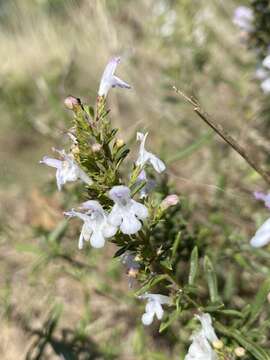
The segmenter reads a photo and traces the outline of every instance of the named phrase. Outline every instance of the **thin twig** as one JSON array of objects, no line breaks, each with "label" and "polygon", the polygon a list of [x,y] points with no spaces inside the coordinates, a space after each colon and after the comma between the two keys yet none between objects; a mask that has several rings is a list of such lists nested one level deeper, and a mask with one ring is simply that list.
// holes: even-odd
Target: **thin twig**
[{"label": "thin twig", "polygon": [[259,174],[260,174],[263,179],[270,185],[270,174],[266,173],[257,163],[257,162],[248,155],[246,151],[242,146],[238,144],[236,140],[229,135],[223,128],[222,126],[216,123],[210,118],[209,114],[204,111],[201,107],[197,100],[193,98],[188,96],[174,86],[173,88],[177,94],[181,95],[182,97],[194,107],[193,109],[196,114],[209,126],[231,147]]}]

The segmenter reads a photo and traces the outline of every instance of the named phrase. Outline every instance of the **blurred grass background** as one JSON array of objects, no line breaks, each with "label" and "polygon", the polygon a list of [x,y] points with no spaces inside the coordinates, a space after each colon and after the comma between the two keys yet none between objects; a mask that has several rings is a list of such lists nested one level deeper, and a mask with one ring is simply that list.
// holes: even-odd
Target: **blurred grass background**
[{"label": "blurred grass background", "polygon": [[158,334],[157,328],[145,329],[140,325],[141,309],[129,292],[125,272],[116,260],[110,259],[114,251],[113,245],[107,245],[104,251],[85,250],[79,254],[77,250],[78,229],[68,227],[61,214],[74,200],[55,192],[54,172],[40,166],[38,162],[44,154],[49,154],[51,146],[60,147],[67,143],[66,129],[70,126],[71,115],[64,109],[63,100],[69,93],[91,103],[95,101],[99,80],[106,62],[112,55],[122,55],[122,63],[117,70],[121,77],[132,85],[132,91],[112,90],[109,96],[112,122],[121,128],[121,136],[134,144],[134,134],[137,129],[146,129],[150,132],[149,147],[167,161],[170,179],[182,196],[190,201],[192,220],[204,223],[218,239],[220,232],[231,241],[240,237],[246,242],[267,213],[252,197],[251,192],[256,189],[267,190],[259,176],[252,170],[197,118],[190,107],[173,93],[173,85],[199,98],[205,109],[235,137],[262,165],[269,166],[269,121],[261,115],[261,102],[263,97],[254,78],[256,62],[255,55],[247,49],[239,30],[232,25],[232,14],[239,1],[159,0],[0,0],[0,106],[1,122],[0,145],[0,203],[1,286],[0,295],[1,333],[0,355],[2,360],[19,359],[152,359],[183,359],[190,332]]}]

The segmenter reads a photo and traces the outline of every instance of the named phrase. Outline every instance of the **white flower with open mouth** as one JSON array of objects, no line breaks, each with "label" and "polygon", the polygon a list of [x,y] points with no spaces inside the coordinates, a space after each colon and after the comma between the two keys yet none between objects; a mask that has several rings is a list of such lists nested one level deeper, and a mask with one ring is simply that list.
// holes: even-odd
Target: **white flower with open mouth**
[{"label": "white flower with open mouth", "polygon": [[191,337],[192,341],[187,354],[184,360],[216,360],[218,359],[216,354],[212,348],[204,335],[202,331],[200,331]]},{"label": "white flower with open mouth", "polygon": [[164,295],[146,293],[137,297],[140,299],[147,299],[147,303],[145,308],[145,312],[142,316],[142,323],[147,326],[151,324],[152,324],[155,314],[157,318],[159,320],[163,319],[162,318],[164,313],[164,311],[161,305],[166,304],[170,304],[170,301],[171,302],[169,297]]},{"label": "white flower with open mouth", "polygon": [[114,236],[117,231],[117,228],[109,223],[106,213],[98,201],[90,200],[84,203],[83,203],[81,208],[87,210],[87,212],[83,213],[73,210],[63,213],[71,218],[76,216],[83,220],[84,222],[80,236],[78,245],[79,249],[83,249],[83,241],[90,241],[90,244],[95,248],[102,248],[105,244],[105,239]]},{"label": "white flower with open mouth", "polygon": [[262,224],[256,232],[252,239],[251,239],[250,243],[252,247],[259,248],[264,246],[270,243],[270,218],[269,218]]},{"label": "white flower with open mouth", "polygon": [[105,68],[101,79],[99,88],[98,93],[99,96],[103,96],[106,97],[108,92],[111,88],[117,87],[130,89],[132,87],[131,86],[119,78],[114,75],[117,66],[120,62],[120,57],[115,57],[110,60],[110,61]]},{"label": "white flower with open mouth", "polygon": [[56,168],[56,178],[58,190],[60,191],[63,185],[67,182],[71,182],[80,179],[87,184],[90,185],[93,183],[91,179],[77,164],[71,155],[67,155],[64,150],[59,150],[53,149],[60,154],[63,160],[47,157],[49,156],[44,156],[40,163]]},{"label": "white flower with open mouth", "polygon": [[111,224],[117,227],[119,226],[122,233],[129,235],[134,234],[140,230],[142,226],[141,222],[138,220],[144,220],[148,215],[148,210],[144,205],[137,202],[131,198],[130,189],[125,186],[122,185],[118,186],[114,186],[109,192],[109,196],[115,203],[108,218]]},{"label": "white flower with open mouth", "polygon": [[141,142],[139,151],[139,155],[135,165],[143,167],[148,162],[153,166],[155,170],[159,173],[163,172],[166,168],[166,167],[163,161],[153,154],[152,153],[145,150],[145,142],[148,135],[148,133],[144,134],[139,132],[137,132],[137,141]]},{"label": "white flower with open mouth", "polygon": [[201,323],[202,328],[191,337],[192,343],[189,348],[188,353],[185,357],[185,360],[217,360],[218,358],[216,352],[212,348],[210,344],[214,344],[220,342],[218,338],[212,325],[212,321],[211,317],[208,313],[204,313],[201,315],[196,315],[196,317]]}]

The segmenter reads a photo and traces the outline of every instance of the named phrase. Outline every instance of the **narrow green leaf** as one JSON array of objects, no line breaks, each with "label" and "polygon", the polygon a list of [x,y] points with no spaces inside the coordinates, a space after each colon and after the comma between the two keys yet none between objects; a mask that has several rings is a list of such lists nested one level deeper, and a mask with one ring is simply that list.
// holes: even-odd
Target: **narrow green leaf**
[{"label": "narrow green leaf", "polygon": [[180,243],[181,239],[181,232],[178,232],[178,233],[175,238],[172,249],[172,258],[175,258],[176,253]]},{"label": "narrow green leaf", "polygon": [[168,276],[163,274],[164,275],[158,275],[153,278],[145,285],[136,292],[136,296],[140,295],[146,292],[162,281],[168,279]]},{"label": "narrow green leaf", "polygon": [[192,251],[190,261],[190,268],[189,277],[188,281],[189,285],[194,285],[198,269],[198,250],[197,246],[195,246]]},{"label": "narrow green leaf", "polygon": [[208,285],[209,290],[210,298],[212,302],[217,302],[220,300],[219,299],[216,274],[211,261],[208,256],[205,256],[204,261],[204,267],[206,278]]},{"label": "narrow green leaf", "polygon": [[204,134],[196,141],[190,145],[185,148],[180,150],[173,155],[174,156],[169,157],[166,161],[167,164],[171,163],[175,161],[178,161],[191,155],[196,151],[206,144],[212,139],[213,135],[213,131],[210,131],[205,134]]},{"label": "narrow green leaf", "polygon": [[172,312],[168,317],[166,321],[162,322],[159,328],[159,333],[161,333],[169,327],[178,317],[180,313],[180,309],[179,311],[176,310]]},{"label": "narrow green leaf", "polygon": [[268,279],[264,281],[264,282],[257,293],[257,294],[254,301],[251,305],[250,312],[250,316],[248,321],[246,325],[247,326],[251,325],[257,318],[262,310],[262,308],[264,304],[267,300],[267,295],[270,291],[270,279]]},{"label": "narrow green leaf", "polygon": [[234,339],[252,355],[253,355],[255,359],[260,360],[270,360],[270,356],[268,352],[267,352],[261,347],[249,339],[239,331],[234,329],[225,327],[225,326],[218,322],[215,322],[215,327],[219,332],[223,334],[229,338],[233,338]]}]

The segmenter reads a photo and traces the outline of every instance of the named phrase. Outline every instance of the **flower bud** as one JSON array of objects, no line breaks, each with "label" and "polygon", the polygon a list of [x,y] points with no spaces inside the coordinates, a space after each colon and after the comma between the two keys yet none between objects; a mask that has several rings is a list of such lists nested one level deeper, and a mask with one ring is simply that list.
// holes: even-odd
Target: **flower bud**
[{"label": "flower bud", "polygon": [[94,153],[99,152],[101,150],[102,146],[101,144],[97,143],[96,143],[92,145],[91,148]]},{"label": "flower bud", "polygon": [[77,107],[81,105],[81,102],[79,98],[76,98],[72,96],[69,96],[65,98],[64,103],[67,109],[68,108],[69,110],[73,110]]},{"label": "flower bud", "polygon": [[174,206],[179,203],[179,197],[175,194],[171,194],[173,195],[168,195],[161,203],[160,207],[164,210],[168,209],[169,207]]},{"label": "flower bud", "polygon": [[246,353],[245,349],[241,347],[238,347],[234,349],[234,352],[237,357],[243,357]]},{"label": "flower bud", "polygon": [[119,148],[123,146],[124,144],[124,140],[122,139],[117,139],[115,145],[116,143],[116,147]]},{"label": "flower bud", "polygon": [[222,349],[224,345],[222,341],[221,340],[217,340],[212,343],[212,344],[215,349],[220,350]]}]

